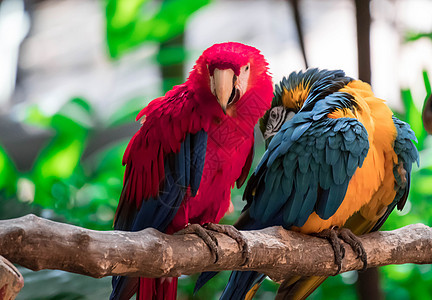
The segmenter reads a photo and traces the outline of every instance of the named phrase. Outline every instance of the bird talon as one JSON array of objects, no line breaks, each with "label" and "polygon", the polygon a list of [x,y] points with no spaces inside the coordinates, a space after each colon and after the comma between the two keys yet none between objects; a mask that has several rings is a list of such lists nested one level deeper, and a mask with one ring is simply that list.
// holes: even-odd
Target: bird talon
[{"label": "bird talon", "polygon": [[327,239],[331,245],[334,251],[335,255],[335,263],[337,266],[337,275],[341,270],[342,260],[345,256],[346,250],[341,241],[343,241],[349,245],[357,255],[357,256],[363,263],[363,268],[360,270],[363,271],[367,269],[367,255],[359,238],[347,228],[341,228],[333,227],[335,228],[326,229],[314,235],[318,237]]},{"label": "bird talon", "polygon": [[206,244],[209,248],[215,259],[214,260],[214,264],[215,262],[216,264],[219,259],[219,247],[217,239],[211,231],[207,230],[202,226],[198,224],[189,224],[188,226],[181,230],[173,234],[176,235],[189,234],[193,233],[199,236]]},{"label": "bird talon", "polygon": [[241,266],[248,264],[250,252],[249,247],[240,231],[237,230],[234,226],[230,225],[226,225],[211,223],[207,223],[202,226],[205,228],[212,231],[224,234],[235,240],[242,251],[243,263],[242,261]]},{"label": "bird talon", "polygon": [[354,253],[356,253],[358,258],[363,262],[363,266],[361,270],[362,271],[366,270],[367,268],[367,254],[361,242],[357,236],[348,229],[346,228],[341,228],[339,231],[338,236],[345,242],[353,249]]},{"label": "bird talon", "polygon": [[326,229],[318,233],[314,234],[313,235],[320,238],[326,239],[330,244],[331,245],[334,252],[335,259],[335,263],[337,267],[337,271],[336,271],[335,275],[339,274],[342,268],[342,261],[345,255],[345,249],[338,236],[335,229],[333,228],[329,228],[331,229]]},{"label": "bird talon", "polygon": [[346,252],[345,248],[341,243],[341,250],[340,248],[341,254],[341,255],[342,260],[345,256],[345,252]]}]

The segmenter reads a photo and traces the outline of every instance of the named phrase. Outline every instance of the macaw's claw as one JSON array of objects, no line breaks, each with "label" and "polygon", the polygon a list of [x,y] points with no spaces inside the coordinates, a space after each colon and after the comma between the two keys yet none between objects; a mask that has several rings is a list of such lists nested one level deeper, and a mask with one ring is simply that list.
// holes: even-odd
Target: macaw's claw
[{"label": "macaw's claw", "polygon": [[242,266],[248,263],[250,252],[249,247],[240,231],[235,228],[234,226],[230,225],[226,225],[211,223],[207,223],[203,225],[206,229],[220,233],[226,234],[228,236],[233,239],[238,243],[239,247],[242,251],[242,255],[243,259]]},{"label": "macaw's claw", "polygon": [[173,234],[176,235],[189,234],[193,233],[198,235],[207,245],[210,249],[211,253],[213,254],[215,258],[214,263],[218,262],[219,257],[219,253],[218,242],[212,231],[207,230],[202,226],[198,224],[189,224],[188,226],[181,230]]},{"label": "macaw's claw", "polygon": [[335,263],[338,269],[336,273],[337,275],[341,271],[342,261],[345,255],[345,249],[341,241],[341,240],[348,244],[353,250],[357,255],[363,263],[362,271],[367,268],[367,256],[362,244],[359,238],[347,228],[332,228],[330,229],[326,229],[318,233],[314,234],[314,236],[327,239],[331,245],[334,251],[335,255]]},{"label": "macaw's claw", "polygon": [[367,269],[367,255],[365,250],[360,240],[357,235],[356,235],[350,230],[346,228],[343,228],[339,229],[339,237],[345,242],[350,245],[353,250],[357,255],[357,256],[363,263],[363,268],[360,270],[363,271]]},{"label": "macaw's claw", "polygon": [[337,270],[336,274],[337,274],[341,271],[342,261],[345,255],[345,249],[343,245],[338,237],[338,234],[335,229],[331,228],[332,229],[326,229],[318,233],[312,234],[315,236],[320,238],[327,239],[331,245],[333,249],[335,257],[335,265],[336,263],[338,269]]}]

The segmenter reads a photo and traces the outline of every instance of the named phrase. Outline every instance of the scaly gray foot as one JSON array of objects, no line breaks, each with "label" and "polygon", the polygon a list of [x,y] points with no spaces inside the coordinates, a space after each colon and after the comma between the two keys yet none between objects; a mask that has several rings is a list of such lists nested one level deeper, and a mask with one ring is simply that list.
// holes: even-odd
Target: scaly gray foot
[{"label": "scaly gray foot", "polygon": [[357,255],[357,256],[363,263],[363,267],[361,271],[363,271],[367,269],[367,255],[365,250],[360,240],[357,235],[356,235],[350,230],[346,228],[340,228],[339,231],[339,237],[350,246]]},{"label": "scaly gray foot", "polygon": [[250,253],[249,248],[241,232],[231,225],[226,225],[211,223],[207,223],[203,225],[206,229],[220,233],[226,234],[228,236],[233,239],[237,242],[239,247],[242,251],[242,253],[243,261],[241,265],[244,265],[248,263]]},{"label": "scaly gray foot", "polygon": [[318,233],[312,235],[314,235],[314,236],[328,240],[332,247],[334,252],[335,258],[335,263],[337,267],[337,270],[336,275],[337,273],[338,275],[341,270],[342,264],[342,259],[344,258],[345,254],[345,249],[340,240],[338,237],[338,234],[334,228],[330,228],[332,229],[326,229]]},{"label": "scaly gray foot", "polygon": [[206,243],[214,257],[215,258],[214,263],[218,262],[219,257],[219,253],[218,242],[216,238],[213,233],[212,231],[207,230],[200,225],[198,224],[189,224],[188,226],[181,230],[173,234],[177,235],[188,234],[192,233],[196,234]]},{"label": "scaly gray foot", "polygon": [[345,255],[345,249],[341,241],[341,240],[348,244],[353,250],[357,255],[363,263],[362,271],[367,268],[367,255],[361,242],[359,238],[347,228],[330,228],[313,235],[318,237],[327,239],[331,245],[334,251],[335,255],[335,263],[337,266],[337,274],[341,271],[342,261]]}]

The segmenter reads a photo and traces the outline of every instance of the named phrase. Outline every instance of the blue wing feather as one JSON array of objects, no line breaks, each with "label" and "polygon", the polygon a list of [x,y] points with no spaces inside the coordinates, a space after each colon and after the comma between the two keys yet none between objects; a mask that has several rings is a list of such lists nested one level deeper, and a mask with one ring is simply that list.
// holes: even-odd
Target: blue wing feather
[{"label": "blue wing feather", "polygon": [[[355,119],[328,119],[327,115],[336,109],[350,109],[356,105],[351,94],[337,92],[352,80],[341,71],[333,71],[310,69],[305,72],[293,73],[287,78],[283,79],[280,86],[276,86],[274,105],[283,105],[282,97],[285,90],[293,90],[301,85],[309,88],[307,98],[298,112],[291,120],[285,123],[269,143],[268,148],[247,185],[244,194],[247,204],[243,210],[250,220],[241,223],[243,230],[254,230],[276,225],[281,225],[286,228],[303,225],[314,210],[325,217],[333,214],[342,200],[346,185],[357,167],[362,164],[369,148],[366,129]],[[253,285],[266,276],[255,272],[241,272],[235,271],[232,275],[221,299],[242,299]],[[341,176],[333,176],[332,170],[345,169]],[[350,129],[355,133],[353,140],[351,131],[344,138],[344,132]],[[329,196],[333,195],[338,199],[333,199]],[[342,156],[344,163],[339,163]]]},{"label": "blue wing feather", "polygon": [[[410,185],[410,177],[412,169],[412,165],[415,161],[419,166],[419,156],[418,151],[412,140],[417,141],[414,133],[408,124],[400,120],[393,116],[393,121],[397,131],[397,136],[394,143],[394,150],[398,158],[398,164],[394,166],[393,171],[395,179],[395,186],[396,194],[395,198],[386,211],[384,215],[380,218],[371,231],[375,231],[379,229],[396,206],[398,210],[402,210],[406,202]],[[407,173],[404,174],[399,172],[400,163]],[[405,175],[405,179],[401,177]]]},{"label": "blue wing feather", "polygon": [[[139,211],[136,211],[136,205],[124,199],[118,213],[114,228],[118,230],[138,231],[150,227],[155,228],[162,232],[165,231],[174,218],[186,193],[187,188],[190,187],[192,195],[196,195],[200,183],[204,165],[207,141],[207,133],[202,130],[195,134],[187,134],[184,141],[182,142],[178,153],[172,153],[165,158],[164,164],[165,176],[162,190],[157,197],[151,197],[145,201],[143,201]],[[137,286],[136,279],[122,276],[114,276],[112,280],[113,289],[110,299],[119,299],[127,293],[134,293]],[[133,180],[140,180],[137,176],[130,178]]]},{"label": "blue wing feather", "polygon": [[[362,163],[367,153],[369,147],[366,130],[358,120],[349,118],[327,119],[316,121],[294,142],[286,137],[294,131],[292,123],[275,136],[284,136],[280,141],[279,145],[275,142],[267,151],[255,173],[264,168],[268,169],[259,181],[255,182],[256,193],[252,198],[249,210],[252,218],[262,220],[270,220],[283,209],[284,222],[282,225],[286,228],[293,226],[302,226],[313,211],[325,220],[333,215],[342,202],[346,192],[349,181],[355,171]],[[318,185],[322,190],[319,196],[313,197],[313,191],[317,191]],[[256,188],[262,184],[262,189]],[[283,174],[282,178],[278,173]]]},{"label": "blue wing feather", "polygon": [[[147,200],[143,201],[138,213],[134,204],[121,209],[114,228],[118,230],[138,231],[150,227],[155,228],[161,231],[165,231],[167,227],[173,219],[184,197],[187,189],[190,185],[192,194],[196,194],[200,184],[205,158],[205,152],[207,141],[207,133],[202,130],[195,134],[187,134],[183,142],[178,153],[173,153],[167,156],[164,163],[165,176],[164,181],[163,188],[158,197],[151,197]],[[123,214],[128,210],[135,211],[135,216],[131,219],[129,214]],[[125,222],[123,220],[127,216],[129,226],[124,226]],[[125,204],[129,201],[123,201]]]},{"label": "blue wing feather", "polygon": [[192,196],[195,196],[198,190],[201,180],[204,167],[206,150],[207,146],[207,133],[204,131],[200,131],[195,134],[191,140],[191,155],[190,153],[191,161],[191,166],[190,170],[191,176],[190,184]]},{"label": "blue wing feather", "polygon": [[306,223],[306,222],[310,215],[310,212],[313,211],[316,202],[317,194],[317,185],[316,183],[312,183],[308,190],[307,194],[304,198],[302,206],[300,211],[299,211],[297,219],[296,218],[295,223],[302,224]]}]

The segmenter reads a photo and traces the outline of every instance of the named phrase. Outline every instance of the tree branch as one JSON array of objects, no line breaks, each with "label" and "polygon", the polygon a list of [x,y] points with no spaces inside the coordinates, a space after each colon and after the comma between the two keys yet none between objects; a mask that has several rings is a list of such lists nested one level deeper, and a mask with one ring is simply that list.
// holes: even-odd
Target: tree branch
[{"label": "tree branch", "polygon": [[[334,256],[330,245],[325,240],[285,230],[280,227],[272,227],[257,231],[246,231],[242,232],[250,248],[251,254],[247,266],[240,266],[242,262],[242,253],[235,241],[222,234],[215,234],[219,241],[220,251],[219,261],[214,265],[212,255],[204,242],[194,234],[170,236],[151,228],[138,232],[96,231],[47,220],[32,215],[28,215],[20,218],[0,221],[0,254],[13,262],[33,270],[50,269],[57,269],[86,275],[98,278],[113,275],[124,275],[150,277],[178,276],[182,274],[190,274],[204,271],[237,270],[256,270],[266,274],[278,282],[289,275],[334,275],[337,269],[334,263]],[[406,263],[427,264],[432,263],[432,228],[422,224],[415,224],[390,232],[376,232],[360,237],[368,256],[369,267]],[[345,245],[346,253],[343,263],[342,272],[361,269],[362,265],[349,246]]]},{"label": "tree branch", "polygon": [[4,258],[0,256],[0,299],[11,300],[15,299],[19,292],[22,288],[24,284],[23,278],[19,271],[8,261]]}]

